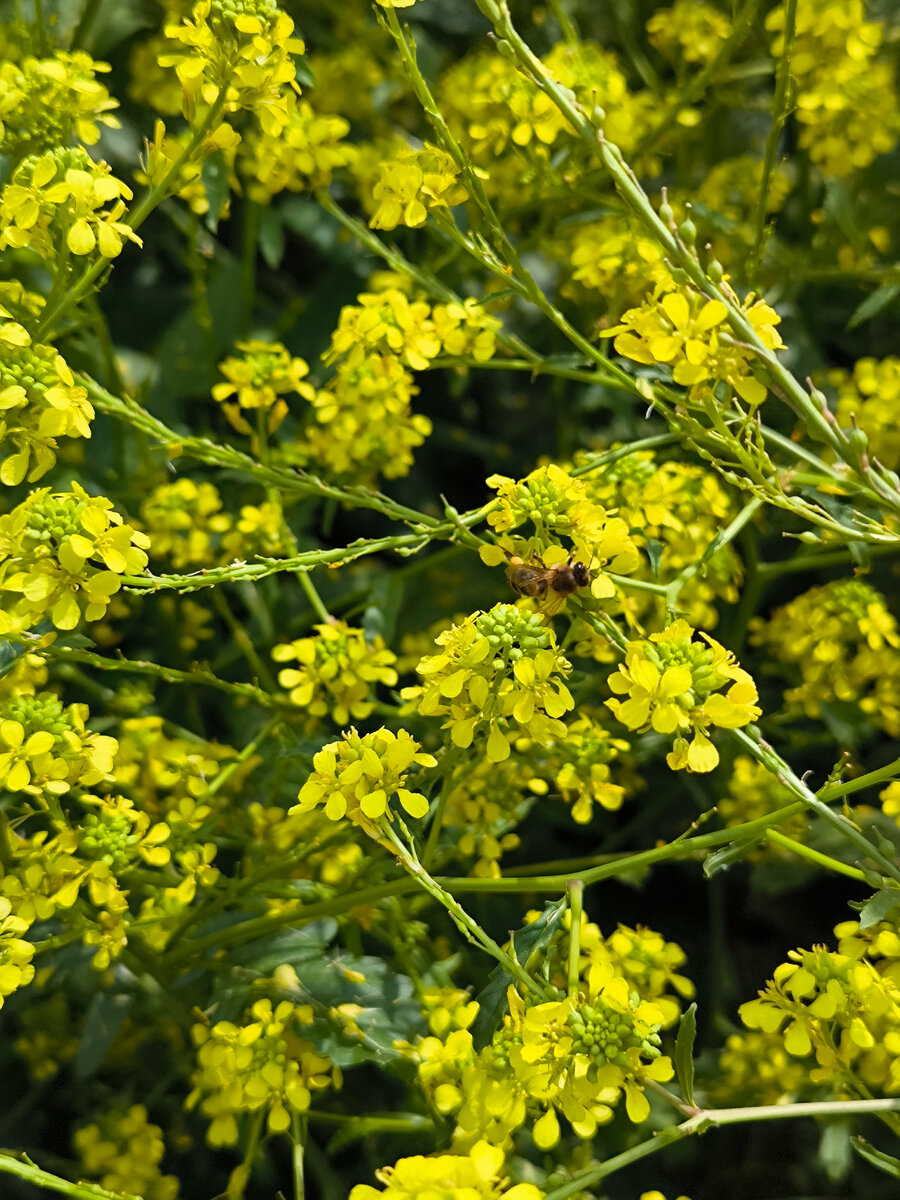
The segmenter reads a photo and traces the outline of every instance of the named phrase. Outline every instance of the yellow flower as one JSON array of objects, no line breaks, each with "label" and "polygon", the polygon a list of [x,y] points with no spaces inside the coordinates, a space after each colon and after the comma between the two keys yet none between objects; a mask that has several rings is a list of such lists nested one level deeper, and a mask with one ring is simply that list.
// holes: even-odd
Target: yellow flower
[{"label": "yellow flower", "polygon": [[[503,1150],[482,1140],[475,1143],[466,1155],[445,1154],[426,1157],[420,1155],[401,1159],[393,1165],[376,1170],[376,1178],[385,1185],[384,1191],[365,1184],[353,1186],[348,1200],[418,1200],[425,1197],[443,1200],[541,1200],[545,1193],[532,1184],[521,1183],[510,1187],[503,1175],[505,1156]],[[392,0],[399,6],[405,6],[413,0]],[[391,0],[378,0],[386,7],[392,7]]]},{"label": "yellow flower", "polygon": [[432,767],[438,761],[431,755],[420,751],[419,744],[403,729],[397,734],[383,728],[373,733],[360,736],[354,728],[344,733],[342,741],[328,744],[316,753],[313,760],[314,771],[298,793],[298,802],[289,812],[305,812],[323,803],[325,814],[332,822],[347,818],[377,840],[383,837],[379,824],[383,818],[392,819],[388,801],[395,796],[404,810],[413,818],[422,818],[429,808],[426,797],[405,787],[408,772],[413,766]]},{"label": "yellow flower", "polygon": [[[605,702],[621,722],[634,731],[650,728],[662,734],[676,734],[672,752],[666,757],[670,768],[707,773],[717,765],[719,757],[706,732],[710,725],[738,729],[760,716],[756,689],[751,677],[737,665],[732,654],[703,633],[706,646],[692,641],[694,631],[684,620],[677,620],[664,631],[629,645],[624,663],[609,679],[609,687],[619,695],[627,695],[628,700],[610,699]],[[693,729],[693,739],[689,744],[683,733]],[[730,683],[726,694],[718,690]]]}]

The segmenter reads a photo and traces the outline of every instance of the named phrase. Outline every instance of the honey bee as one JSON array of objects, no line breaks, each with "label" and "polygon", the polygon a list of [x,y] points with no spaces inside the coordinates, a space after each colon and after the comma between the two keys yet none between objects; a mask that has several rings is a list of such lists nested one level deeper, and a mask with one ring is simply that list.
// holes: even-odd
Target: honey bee
[{"label": "honey bee", "polygon": [[549,615],[555,614],[567,598],[580,588],[589,585],[591,575],[583,562],[561,562],[548,567],[538,558],[535,563],[527,563],[522,558],[508,554],[507,579],[510,585],[519,595],[531,597],[537,600]]}]

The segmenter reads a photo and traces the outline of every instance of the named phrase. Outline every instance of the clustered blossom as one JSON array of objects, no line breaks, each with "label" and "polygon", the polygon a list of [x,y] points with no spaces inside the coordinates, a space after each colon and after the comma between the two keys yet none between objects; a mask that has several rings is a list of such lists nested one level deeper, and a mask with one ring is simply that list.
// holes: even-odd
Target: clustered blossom
[{"label": "clustered blossom", "polygon": [[893,1094],[900,1090],[900,986],[890,973],[880,973],[874,964],[860,954],[864,940],[853,955],[831,952],[822,946],[788,952],[790,961],[780,965],[758,998],[739,1006],[740,1017],[750,1029],[779,1035],[788,1054],[799,1058],[814,1054],[817,1066],[807,1072],[811,1082],[852,1089],[869,1096],[873,1089]]},{"label": "clustered blossom", "polygon": [[[419,1155],[400,1159],[393,1165],[376,1170],[376,1177],[384,1186],[383,1190],[364,1184],[354,1186],[348,1200],[415,1200],[432,1196],[441,1200],[541,1200],[546,1194],[533,1184],[521,1183],[509,1187],[509,1180],[503,1176],[505,1157],[503,1150],[482,1140],[473,1145],[467,1154],[444,1154],[427,1157]],[[415,0],[379,0],[385,7],[406,6]]]},{"label": "clustered blossom", "polygon": [[198,0],[182,23],[166,25],[164,33],[173,45],[168,51],[159,55],[159,65],[174,68],[183,89],[185,112],[190,118],[199,102],[211,107],[224,90],[226,111],[232,112],[242,109],[253,111],[265,132],[277,136],[287,121],[287,97],[298,90],[293,54],[304,54],[305,47],[302,39],[294,35],[294,22],[276,6],[275,0]]},{"label": "clustered blossom", "polygon": [[854,425],[865,432],[867,454],[870,459],[875,459],[890,470],[900,468],[900,426],[896,419],[897,407],[900,402],[900,358],[890,357],[879,360],[869,357],[856,361],[852,373],[842,369],[833,369],[826,374],[827,381],[837,390],[836,418],[841,427],[849,431]]},{"label": "clustered blossom", "polygon": [[[639,552],[625,521],[619,517],[609,516],[604,508],[592,500],[586,484],[555,464],[534,469],[527,477],[517,481],[496,473],[485,481],[498,492],[498,503],[487,515],[488,522],[500,536],[496,545],[482,547],[481,558],[490,565],[499,565],[512,553],[527,562],[538,560],[548,567],[572,558],[585,564],[591,576],[590,592],[596,599],[608,599],[616,594],[616,586],[609,573],[630,574],[639,566]],[[528,540],[501,536],[527,522],[534,526],[534,534]],[[560,542],[562,537],[572,544],[568,550]]]},{"label": "clustered blossom", "polygon": [[[708,773],[718,764],[719,754],[708,735],[710,725],[732,729],[749,724],[760,716],[755,685],[749,674],[737,665],[733,655],[707,635],[702,634],[705,644],[693,641],[694,630],[683,620],[676,621],[664,631],[630,644],[624,662],[608,680],[611,691],[628,699],[611,698],[605,703],[628,729],[640,731],[652,728],[657,733],[675,735],[672,751],[666,756],[670,768]],[[689,732],[693,734],[691,742],[686,739]]]},{"label": "clustered blossom", "polygon": [[296,660],[298,667],[284,666],[277,675],[280,685],[288,689],[291,702],[305,711],[314,724],[329,716],[338,726],[367,719],[375,707],[375,685],[393,686],[397,682],[396,657],[379,635],[367,641],[363,630],[350,627],[344,621],[314,626],[316,636],[278,644],[273,648],[272,657],[277,663],[286,664]]},{"label": "clustered blossom", "polygon": [[345,732],[341,741],[327,744],[313,758],[313,772],[298,793],[298,802],[289,812],[305,812],[323,804],[325,814],[331,821],[340,821],[345,817],[377,840],[383,837],[379,824],[383,818],[391,819],[390,802],[394,797],[410,816],[421,819],[428,811],[428,801],[422,793],[409,790],[405,785],[408,773],[412,767],[434,767],[437,761],[432,755],[420,751],[419,743],[403,729],[396,734],[384,728],[361,737],[354,728]]},{"label": "clustered blossom", "polygon": [[121,218],[132,195],[130,188],[112,175],[108,164],[94,162],[82,147],[70,149],[57,149],[23,159],[0,194],[0,250],[30,248],[49,264],[55,265],[71,255],[82,257],[94,254],[111,259],[119,255],[125,239],[141,245],[141,240]]},{"label": "clustered blossom", "polygon": [[67,793],[72,787],[89,788],[109,777],[117,747],[116,738],[87,730],[88,708],[83,704],[63,705],[57,696],[48,691],[33,695],[22,694],[5,699],[0,706],[0,786],[11,792],[57,796]]},{"label": "clustered blossom", "polygon": [[264,1110],[269,1133],[282,1133],[290,1127],[292,1113],[304,1113],[310,1108],[313,1093],[340,1084],[340,1075],[327,1056],[316,1053],[312,1044],[298,1035],[297,1027],[310,1024],[311,1010],[282,1000],[273,1010],[272,1001],[263,998],[252,1004],[248,1020],[241,1024],[221,1020],[214,1025],[198,1024],[192,1027],[192,1036],[197,1049],[197,1068],[192,1079],[193,1089],[185,1103],[190,1109],[199,1103],[200,1111],[211,1120],[206,1139],[211,1146],[228,1146],[238,1143],[240,1116]]},{"label": "clustered blossom", "polygon": [[77,1129],[73,1137],[73,1146],[79,1158],[81,1169],[87,1177],[97,1179],[102,1188],[117,1192],[139,1193],[143,1200],[176,1200],[180,1183],[174,1175],[162,1175],[159,1167],[166,1149],[162,1129],[149,1121],[146,1107],[137,1103],[125,1111],[112,1110],[103,1114],[100,1120]]},{"label": "clustered blossom", "polygon": [[404,699],[416,701],[420,716],[446,716],[443,728],[450,730],[451,743],[463,749],[483,740],[487,759],[497,764],[510,756],[510,742],[524,732],[539,741],[565,738],[565,725],[558,719],[575,705],[564,679],[572,668],[558,649],[554,635],[537,614],[528,614],[509,604],[498,604],[488,611],[470,615],[459,625],[453,625],[436,639],[440,652],[422,659],[417,668],[424,685],[403,690]]},{"label": "clustered blossom", "polygon": [[380,176],[373,189],[373,198],[378,206],[369,223],[372,228],[389,230],[401,225],[414,228],[424,225],[428,212],[461,205],[468,199],[468,190],[458,179],[459,169],[447,152],[427,143],[421,150],[407,150],[397,157],[382,164]]},{"label": "clustered blossom", "polygon": [[659,244],[642,232],[635,222],[624,216],[606,216],[598,220],[580,223],[569,230],[561,230],[557,251],[571,267],[560,287],[563,294],[590,307],[602,302],[607,316],[617,321],[623,311],[638,304],[655,285],[669,276]]},{"label": "clustered blossom", "polygon": [[[648,556],[643,555],[633,578],[669,584],[708,547],[738,511],[735,500],[713,471],[695,464],[669,461],[657,462],[651,451],[625,454],[601,470],[591,472],[583,479],[590,499],[615,512],[625,522],[636,545],[643,549],[650,541],[657,543],[657,558],[652,568]],[[679,608],[692,625],[713,628],[718,621],[717,602],[736,603],[743,574],[742,565],[732,544],[721,547],[681,588],[678,595]],[[635,591],[626,596],[626,614],[645,623],[651,619],[662,623],[664,606],[661,598],[655,599],[650,593]],[[609,652],[605,646],[597,647],[602,652]]]},{"label": "clustered blossom", "polygon": [[99,139],[99,124],[118,129],[120,122],[111,113],[118,105],[95,76],[110,70],[109,64],[95,61],[82,50],[60,51],[43,58],[27,56],[18,62],[6,61],[0,64],[0,152],[17,161],[29,155],[39,154],[74,141],[93,146]]},{"label": "clustered blossom", "polygon": [[86,389],[77,384],[65,360],[50,346],[34,343],[24,327],[16,322],[7,322],[0,326],[0,348],[3,352],[0,367],[0,446],[11,451],[0,464],[0,483],[12,487],[26,479],[30,483],[42,477],[55,464],[58,436],[90,438],[94,410],[87,398]]},{"label": "clustered blossom", "polygon": [[239,432],[250,434],[256,432],[242,412],[255,410],[265,416],[265,429],[270,434],[276,430],[288,413],[287,396],[298,395],[308,402],[314,399],[315,389],[304,380],[310,369],[302,358],[292,357],[283,344],[255,340],[237,343],[237,349],[243,352],[243,357],[229,357],[218,366],[227,381],[214,385],[211,396],[222,405],[228,421]]},{"label": "clustered blossom", "polygon": [[344,140],[351,127],[343,115],[317,111],[305,99],[287,104],[287,119],[277,136],[263,131],[252,131],[240,140],[237,156],[241,179],[248,196],[257,203],[266,204],[274,196],[285,190],[297,192],[328,186],[334,171],[350,165],[356,157],[356,148]]},{"label": "clustered blossom", "polygon": [[[728,784],[728,795],[717,799],[716,810],[726,827],[735,826],[763,817],[796,801],[796,796],[775,776],[760,763],[744,755],[738,755],[734,761],[732,775]],[[805,812],[798,812],[777,825],[779,831],[796,840],[805,841],[810,823]],[[755,857],[763,853],[772,856],[784,855],[782,848],[772,843],[765,843],[764,850],[754,852]]]},{"label": "clustered blossom", "polygon": [[810,589],[776,610],[768,621],[756,618],[751,621],[752,643],[763,646],[776,661],[785,664],[793,678],[784,695],[785,701],[811,717],[819,716],[822,704],[834,699],[857,703],[869,720],[895,737],[900,731],[900,630],[882,595],[860,579],[843,579]]},{"label": "clustered blossom", "polygon": [[686,63],[706,63],[713,59],[724,42],[730,37],[732,30],[731,22],[713,6],[700,0],[676,0],[671,7],[657,9],[647,21],[646,26],[651,44],[668,58]]},{"label": "clustered blossom", "polygon": [[140,508],[141,521],[151,536],[154,557],[168,558],[174,567],[179,568],[197,564],[209,565],[219,557],[222,536],[231,528],[231,517],[222,510],[223,503],[218,490],[213,484],[185,478],[155,487]]},{"label": "clustered blossom", "polygon": [[391,479],[407,474],[413,462],[413,450],[424,442],[432,430],[432,423],[425,415],[411,411],[411,400],[418,392],[411,373],[394,354],[373,353],[357,362],[341,363],[327,386],[316,393],[309,422],[297,442],[286,450],[287,456],[296,455],[301,465],[321,473],[330,479],[371,486],[379,474]]},{"label": "clustered blossom", "polygon": [[[753,410],[765,400],[766,386],[756,377],[757,361],[751,348],[740,345],[730,336],[726,319],[728,311],[723,301],[708,298],[696,292],[666,290],[625,313],[620,324],[603,332],[603,337],[613,337],[616,352],[641,364],[660,364],[671,368],[673,381],[688,388],[689,399],[699,402],[709,397],[715,384],[723,381]],[[769,305],[750,296],[741,304],[742,312],[768,350],[779,350],[784,344],[775,327],[781,319]]]},{"label": "clustered blossom", "polygon": [[610,1121],[623,1094],[629,1119],[640,1124],[650,1112],[643,1089],[647,1079],[665,1082],[674,1074],[671,1062],[659,1050],[663,1015],[657,1004],[643,999],[609,963],[596,963],[587,970],[579,995],[540,1003],[526,1003],[512,986],[507,993],[509,1010],[487,1047],[476,1053],[469,1028],[452,1029],[442,1037],[424,1037],[417,1047],[420,1082],[441,1114],[456,1114],[455,1147],[469,1147],[480,1135],[499,1145],[528,1121],[536,1144],[545,1151],[560,1140],[559,1114],[565,1117],[578,1137],[591,1139],[600,1125]]},{"label": "clustered blossom", "polygon": [[[866,8],[862,0],[799,0],[795,15],[789,66],[795,87],[795,113],[799,128],[799,144],[827,175],[840,178],[869,165],[878,155],[890,152],[900,136],[900,112],[896,97],[896,72],[889,57],[876,58],[884,40],[885,22],[866,20]],[[779,56],[784,50],[784,9],[776,6],[766,16],[766,29],[774,34],[772,53]]]},{"label": "clustered blossom", "polygon": [[9,593],[8,607],[0,616],[0,632],[27,630],[47,616],[58,629],[74,629],[80,619],[95,621],[104,616],[112,596],[121,588],[121,576],[142,574],[146,566],[150,538],[123,521],[108,499],[90,496],[74,481],[70,493],[55,493],[40,488],[0,520],[0,594]]}]

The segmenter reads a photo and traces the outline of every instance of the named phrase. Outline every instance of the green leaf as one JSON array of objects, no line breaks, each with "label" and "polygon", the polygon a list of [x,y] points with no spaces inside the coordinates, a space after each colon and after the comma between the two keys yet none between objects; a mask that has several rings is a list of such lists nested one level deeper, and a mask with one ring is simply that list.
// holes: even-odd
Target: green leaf
[{"label": "green leaf", "polygon": [[84,1079],[94,1075],[102,1064],[110,1046],[133,1007],[134,996],[119,992],[108,992],[100,991],[93,996],[81,1028],[79,1046],[74,1065],[74,1071],[77,1078]]},{"label": "green leaf", "polygon": [[659,573],[663,550],[663,543],[656,538],[648,537],[645,543],[645,547],[650,563],[654,581],[658,581]]},{"label": "green leaf", "polygon": [[711,854],[704,860],[703,867],[704,874],[708,879],[721,871],[726,870],[736,863],[744,859],[758,845],[760,840],[757,836],[753,838],[737,841]]},{"label": "green leaf", "polygon": [[201,175],[201,179],[206,195],[209,207],[203,222],[211,232],[216,233],[223,205],[229,193],[228,169],[222,151],[216,151],[204,159]]},{"label": "green leaf", "polygon": [[881,286],[863,300],[854,311],[847,323],[846,327],[848,331],[852,330],[875,316],[888,306],[900,293],[900,284],[890,283]]},{"label": "green leaf", "polygon": [[885,919],[892,911],[900,905],[900,891],[896,888],[885,887],[874,895],[865,903],[860,912],[859,924],[862,931]]},{"label": "green leaf", "polygon": [[693,1049],[696,1036],[696,1017],[697,1005],[694,1001],[681,1017],[675,1046],[674,1063],[678,1082],[685,1100],[690,1104],[694,1104],[693,1094],[694,1072]]},{"label": "green leaf", "polygon": [[850,1170],[852,1159],[850,1128],[845,1121],[832,1121],[823,1128],[818,1151],[818,1158],[830,1182],[836,1183],[845,1178]]},{"label": "green leaf", "polygon": [[[507,1009],[506,990],[514,981],[513,977],[499,965],[492,972],[485,986],[476,998],[479,1004],[479,1011],[471,1028],[475,1049],[480,1050],[489,1042]],[[518,963],[525,966],[530,958],[542,950],[553,940],[567,907],[566,897],[554,902],[547,902],[544,911],[536,921],[510,935]]]},{"label": "green leaf", "polygon": [[261,255],[268,266],[273,269],[277,268],[281,263],[284,254],[285,244],[285,238],[284,227],[280,211],[277,207],[269,205],[260,209],[258,223],[258,242]]},{"label": "green leaf", "polygon": [[900,1179],[900,1160],[882,1151],[876,1149],[860,1137],[853,1137],[851,1141],[851,1145],[857,1154],[875,1168],[894,1178]]},{"label": "green leaf", "polygon": [[389,645],[393,639],[404,591],[402,580],[392,573],[380,575],[371,589],[369,602],[365,608],[362,624],[367,644],[371,644],[376,636],[381,636]]}]

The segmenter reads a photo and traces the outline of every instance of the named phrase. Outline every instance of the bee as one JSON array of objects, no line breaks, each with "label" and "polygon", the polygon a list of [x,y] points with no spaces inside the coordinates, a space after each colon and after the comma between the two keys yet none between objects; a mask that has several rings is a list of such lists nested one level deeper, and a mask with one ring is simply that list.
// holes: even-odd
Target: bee
[{"label": "bee", "polygon": [[589,585],[591,575],[584,563],[577,561],[560,562],[548,568],[538,557],[535,563],[527,563],[520,557],[507,554],[508,562],[506,573],[509,584],[519,595],[531,597],[537,600],[549,615],[555,614],[567,598],[580,588]]}]

